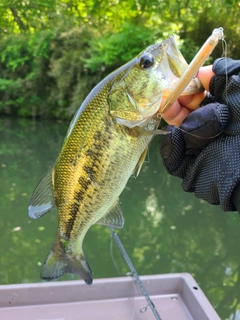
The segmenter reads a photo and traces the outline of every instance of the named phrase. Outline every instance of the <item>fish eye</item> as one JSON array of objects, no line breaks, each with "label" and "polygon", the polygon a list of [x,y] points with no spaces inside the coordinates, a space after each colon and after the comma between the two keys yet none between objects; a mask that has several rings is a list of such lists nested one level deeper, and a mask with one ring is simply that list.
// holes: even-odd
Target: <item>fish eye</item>
[{"label": "fish eye", "polygon": [[146,54],[142,56],[140,60],[140,64],[139,62],[140,67],[145,69],[151,67],[154,63],[154,59],[153,55],[149,54]]}]

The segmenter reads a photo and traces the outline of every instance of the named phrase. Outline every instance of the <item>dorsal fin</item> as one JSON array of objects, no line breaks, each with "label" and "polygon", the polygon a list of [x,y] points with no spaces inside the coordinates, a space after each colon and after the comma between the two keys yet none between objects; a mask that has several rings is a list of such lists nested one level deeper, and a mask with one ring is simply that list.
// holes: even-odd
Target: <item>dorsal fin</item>
[{"label": "dorsal fin", "polygon": [[111,226],[115,228],[122,228],[124,224],[124,219],[120,205],[118,199],[117,200],[112,207],[108,213],[95,223],[102,225],[109,226]]},{"label": "dorsal fin", "polygon": [[28,213],[30,218],[36,219],[40,217],[50,211],[55,207],[55,204],[53,192],[53,184],[54,166],[52,166],[43,176],[40,180],[33,193],[31,197],[28,209]]}]

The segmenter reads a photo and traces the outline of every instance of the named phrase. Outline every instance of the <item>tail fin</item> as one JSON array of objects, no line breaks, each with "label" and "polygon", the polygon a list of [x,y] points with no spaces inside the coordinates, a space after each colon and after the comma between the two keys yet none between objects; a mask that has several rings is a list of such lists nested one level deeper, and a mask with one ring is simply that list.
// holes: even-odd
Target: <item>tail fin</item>
[{"label": "tail fin", "polygon": [[41,274],[41,278],[44,280],[53,280],[58,278],[62,276],[67,273],[72,273],[77,275],[81,277],[88,285],[92,284],[93,279],[92,272],[83,252],[82,250],[77,256],[73,253],[75,252],[67,253],[60,249],[60,244],[56,241],[50,251],[42,267]]}]

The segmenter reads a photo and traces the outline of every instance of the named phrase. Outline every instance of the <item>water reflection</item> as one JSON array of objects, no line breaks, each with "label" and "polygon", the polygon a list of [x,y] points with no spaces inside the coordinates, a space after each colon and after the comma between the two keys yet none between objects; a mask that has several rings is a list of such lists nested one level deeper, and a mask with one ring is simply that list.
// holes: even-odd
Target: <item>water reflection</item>
[{"label": "water reflection", "polygon": [[[192,274],[222,319],[239,319],[240,305],[239,299],[240,295],[239,253],[240,245],[240,220],[237,213],[224,213],[216,206],[211,206],[189,194],[184,193],[181,189],[179,179],[170,176],[163,169],[158,149],[159,137],[152,142],[149,155],[150,161],[145,163],[142,171],[137,179],[131,178],[121,197],[121,203],[126,222],[124,228],[118,232],[122,242],[139,274],[171,273],[176,272],[188,272]],[[0,212],[1,216],[0,225],[0,284],[30,282],[40,282],[40,268],[54,240],[56,225],[56,210],[37,220],[31,220],[27,215],[27,209],[29,198],[36,184],[41,176],[55,160],[60,149],[68,124],[53,122],[37,122],[26,120],[0,119]],[[94,273],[94,278],[124,275],[129,271],[115,245],[111,243],[109,229],[95,224],[89,231],[84,242],[84,249]],[[71,275],[67,275],[63,279],[77,279]],[[113,256],[119,270],[114,267]],[[111,244],[113,249],[111,254]]]}]

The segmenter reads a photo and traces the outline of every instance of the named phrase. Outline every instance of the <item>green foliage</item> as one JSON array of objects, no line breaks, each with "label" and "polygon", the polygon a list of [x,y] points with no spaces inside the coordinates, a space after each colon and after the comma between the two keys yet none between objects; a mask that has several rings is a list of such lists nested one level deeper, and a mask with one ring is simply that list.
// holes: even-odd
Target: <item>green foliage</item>
[{"label": "green foliage", "polygon": [[0,93],[1,99],[0,112],[27,117],[70,118],[92,88],[110,72],[134,57],[148,45],[155,41],[156,35],[150,28],[136,26],[126,22],[120,31],[113,33],[108,32],[101,37],[92,29],[88,28],[74,27],[67,31],[57,28],[26,35],[13,35],[8,37],[0,42],[1,53],[0,74],[4,75],[0,80]]},{"label": "green foliage", "polygon": [[150,28],[143,26],[136,25],[129,22],[125,22],[121,27],[121,28],[117,33],[108,32],[100,38],[95,38],[90,41],[90,46],[92,54],[89,59],[84,59],[92,73],[93,72],[99,71],[106,67],[111,67],[112,70],[120,66],[133,58],[149,45],[155,42],[157,37],[156,31]]},{"label": "green foliage", "polygon": [[52,54],[50,58],[50,66],[48,73],[48,75],[52,82],[51,87],[51,92],[48,99],[48,103],[53,107],[52,112],[52,116],[63,118],[68,118],[73,115],[73,114],[93,86],[100,81],[100,74],[89,74],[89,71],[84,59],[88,57],[89,53],[89,48],[88,39],[92,37],[91,31],[84,28],[83,29],[75,27],[69,31],[63,32],[59,32],[51,44],[52,50]]},{"label": "green foliage", "polygon": [[193,58],[196,54],[199,48],[198,47],[193,39],[188,39],[180,41],[179,48],[183,56],[188,63],[190,63]]},{"label": "green foliage", "polygon": [[[228,56],[239,59],[239,36],[240,32],[238,20],[240,7],[238,1],[232,0],[201,1],[197,0],[174,0],[170,2],[154,0],[129,0],[111,1],[88,0],[84,1],[74,0],[56,0],[30,1],[2,0],[0,6],[0,32],[2,36],[0,40],[0,113],[24,117],[67,118],[71,117],[91,89],[105,76],[110,72],[130,60],[149,45],[157,40],[166,38],[170,33],[179,36],[179,46],[185,58],[189,63],[200,47],[210,35],[213,29],[220,26],[224,28],[228,45]],[[223,47],[219,45],[214,51],[208,63],[222,55]]]},{"label": "green foliage", "polygon": [[52,35],[48,30],[40,33],[31,34],[31,36],[23,35],[12,35],[0,41],[0,72],[1,76],[0,81],[0,95],[1,99],[0,106],[0,110],[5,113],[22,116],[35,116],[35,114],[44,114],[44,109],[42,108],[48,95],[48,88],[45,87],[45,80],[47,76],[48,65],[48,61],[50,53],[50,39]]}]

